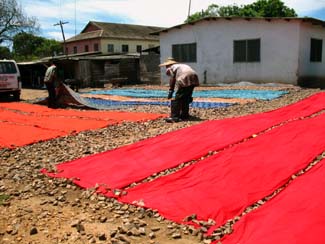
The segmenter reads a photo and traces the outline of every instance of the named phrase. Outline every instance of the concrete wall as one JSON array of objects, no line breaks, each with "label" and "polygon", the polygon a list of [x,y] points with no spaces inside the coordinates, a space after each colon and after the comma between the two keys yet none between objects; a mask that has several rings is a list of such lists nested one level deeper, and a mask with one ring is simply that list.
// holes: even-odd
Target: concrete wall
[{"label": "concrete wall", "polygon": [[101,42],[101,49],[102,53],[107,53],[108,51],[108,47],[107,49],[108,44],[113,44],[114,46],[114,52],[122,52],[122,45],[128,45],[129,47],[129,53],[136,53],[137,51],[136,47],[138,46],[136,45],[141,45],[143,50],[148,48],[152,46],[149,45],[152,45],[154,47],[159,46],[159,40],[155,41],[135,40],[130,40],[124,39],[126,40],[114,39],[102,39]]},{"label": "concrete wall", "polygon": [[77,53],[84,53],[85,51],[85,46],[88,45],[88,52],[94,52],[94,45],[97,44],[98,44],[99,52],[101,47],[100,43],[100,39],[89,39],[87,40],[83,40],[75,42],[67,43],[66,46],[68,49],[68,53],[66,54],[74,54],[74,47],[77,47]]},{"label": "concrete wall", "polygon": [[88,45],[89,50],[87,51],[92,52],[94,52],[94,44],[98,44],[99,51],[100,51],[105,54],[109,52],[107,47],[109,43],[114,45],[114,52],[117,53],[121,53],[122,51],[122,45],[128,45],[129,47],[129,53],[136,53],[137,51],[137,45],[141,45],[142,46],[142,50],[146,49],[150,47],[154,47],[159,46],[159,41],[155,41],[135,40],[130,40],[124,39],[126,40],[114,39],[90,39],[86,40],[82,40],[75,42],[65,44],[68,49],[68,53],[66,54],[73,54],[74,52],[74,47],[77,47],[77,53],[81,53],[85,52],[85,46]]},{"label": "concrete wall", "polygon": [[150,54],[142,55],[140,57],[140,81],[146,84],[156,85],[160,85],[161,84],[160,75],[160,70],[159,66],[160,62],[160,55],[155,53],[148,53]]},{"label": "concrete wall", "polygon": [[[301,25],[300,40],[299,67],[298,80],[299,84],[303,86],[314,87],[320,87],[325,88],[325,28],[319,25],[313,25],[310,23],[302,22]],[[310,62],[311,38],[323,40],[322,55],[322,62]]]},{"label": "concrete wall", "polygon": [[[232,19],[216,19],[218,20],[202,21],[192,25],[187,25],[164,32],[160,34],[161,56],[161,62],[172,55],[172,45],[197,42],[197,63],[188,63],[198,72],[201,84],[214,85],[221,82],[233,82],[244,81],[261,82],[265,83],[270,82],[276,82],[296,84],[298,77],[299,41],[299,37],[300,20],[295,20],[287,21],[282,19],[269,21],[262,19],[258,20]],[[261,61],[252,63],[233,63],[233,44],[234,40],[258,39],[258,37],[261,41]],[[168,83],[168,78],[162,71],[162,78],[163,83]]]}]

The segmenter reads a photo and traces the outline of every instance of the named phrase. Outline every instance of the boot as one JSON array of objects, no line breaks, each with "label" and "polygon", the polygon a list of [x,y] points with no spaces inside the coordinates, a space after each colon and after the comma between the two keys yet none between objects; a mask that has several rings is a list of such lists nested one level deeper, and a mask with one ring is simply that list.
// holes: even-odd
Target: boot
[{"label": "boot", "polygon": [[179,122],[181,121],[180,116],[180,109],[181,109],[180,105],[180,101],[178,100],[171,100],[171,113],[170,117],[165,119],[165,121],[171,123],[175,122]]}]

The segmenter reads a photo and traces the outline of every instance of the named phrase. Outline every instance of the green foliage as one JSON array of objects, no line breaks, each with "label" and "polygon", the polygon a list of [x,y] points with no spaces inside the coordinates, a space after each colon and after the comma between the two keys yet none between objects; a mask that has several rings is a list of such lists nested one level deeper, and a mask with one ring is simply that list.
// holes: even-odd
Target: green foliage
[{"label": "green foliage", "polygon": [[47,39],[43,38],[43,43],[42,41],[41,45],[36,48],[35,52],[38,57],[47,57],[51,56],[58,55],[61,53],[63,53],[63,48],[61,43],[55,40],[51,39]]},{"label": "green foliage", "polygon": [[218,5],[214,4],[210,5],[207,10],[202,10],[201,12],[197,12],[191,15],[186,19],[185,24],[205,17],[297,17],[295,10],[287,7],[281,0],[258,0],[251,4],[244,5],[242,6],[232,5],[219,7]]},{"label": "green foliage", "polygon": [[207,9],[199,12],[197,12],[189,16],[188,17],[185,22],[187,23],[206,17],[210,17],[217,16],[218,14],[219,6],[215,4],[210,4]]},{"label": "green foliage", "polygon": [[44,38],[35,36],[32,34],[23,32],[14,36],[13,41],[13,51],[15,58],[16,59],[20,61],[21,60],[35,59],[36,58],[35,51],[36,50],[38,46],[40,46]]},{"label": "green foliage", "polygon": [[0,46],[0,59],[11,59],[12,57],[12,55],[9,48],[4,46]]},{"label": "green foliage", "polygon": [[23,32],[14,36],[13,41],[13,50],[14,56],[17,61],[21,61],[32,60],[52,56],[61,52],[62,52],[62,46],[60,42],[33,35],[33,34]]},{"label": "green foliage", "polygon": [[252,16],[255,17],[297,17],[297,15],[294,9],[291,9],[286,6],[285,5],[281,0],[259,0],[249,5],[244,6],[243,9],[247,11],[248,10],[250,10],[256,13],[256,16]]}]

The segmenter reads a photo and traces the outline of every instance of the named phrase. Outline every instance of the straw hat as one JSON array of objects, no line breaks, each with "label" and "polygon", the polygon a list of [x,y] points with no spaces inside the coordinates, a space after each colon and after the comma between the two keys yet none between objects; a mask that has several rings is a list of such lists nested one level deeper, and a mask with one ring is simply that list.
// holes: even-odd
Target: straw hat
[{"label": "straw hat", "polygon": [[168,58],[167,58],[165,62],[159,65],[159,67],[162,67],[174,64],[178,63],[173,59],[175,58],[170,57]]}]

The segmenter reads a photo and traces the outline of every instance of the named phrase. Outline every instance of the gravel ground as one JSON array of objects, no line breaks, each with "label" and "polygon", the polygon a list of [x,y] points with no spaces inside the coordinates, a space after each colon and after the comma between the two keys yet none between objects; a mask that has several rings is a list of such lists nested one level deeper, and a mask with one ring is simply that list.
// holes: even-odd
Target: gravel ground
[{"label": "gravel ground", "polygon": [[[218,119],[262,112],[272,110],[293,103],[319,91],[315,89],[303,89],[291,86],[270,88],[275,89],[285,88],[290,93],[280,98],[270,101],[259,101],[231,106],[227,108],[211,109],[191,109],[191,113],[196,119],[191,121],[169,124],[162,119],[141,123],[126,123],[97,130],[89,131],[27,146],[11,150],[0,150],[0,215],[0,243],[106,243],[167,244],[171,243],[184,244],[210,243],[211,239],[204,237],[205,227],[197,230],[190,227],[178,225],[166,220],[154,211],[142,209],[127,205],[120,204],[113,199],[109,199],[95,194],[93,189],[85,190],[79,188],[67,180],[49,178],[39,173],[40,168],[49,168],[58,163],[82,157],[112,149],[171,131],[193,125],[209,119]],[[163,113],[169,113],[169,107],[147,106],[141,106],[125,109],[131,111]],[[46,90],[30,90],[24,89],[22,93],[22,101],[46,96]],[[239,216],[215,232],[214,239],[218,239],[223,235],[231,232],[231,225],[241,217]],[[263,87],[224,87],[221,89],[270,89]],[[261,199],[261,201],[248,209],[256,208],[268,199]]]}]

